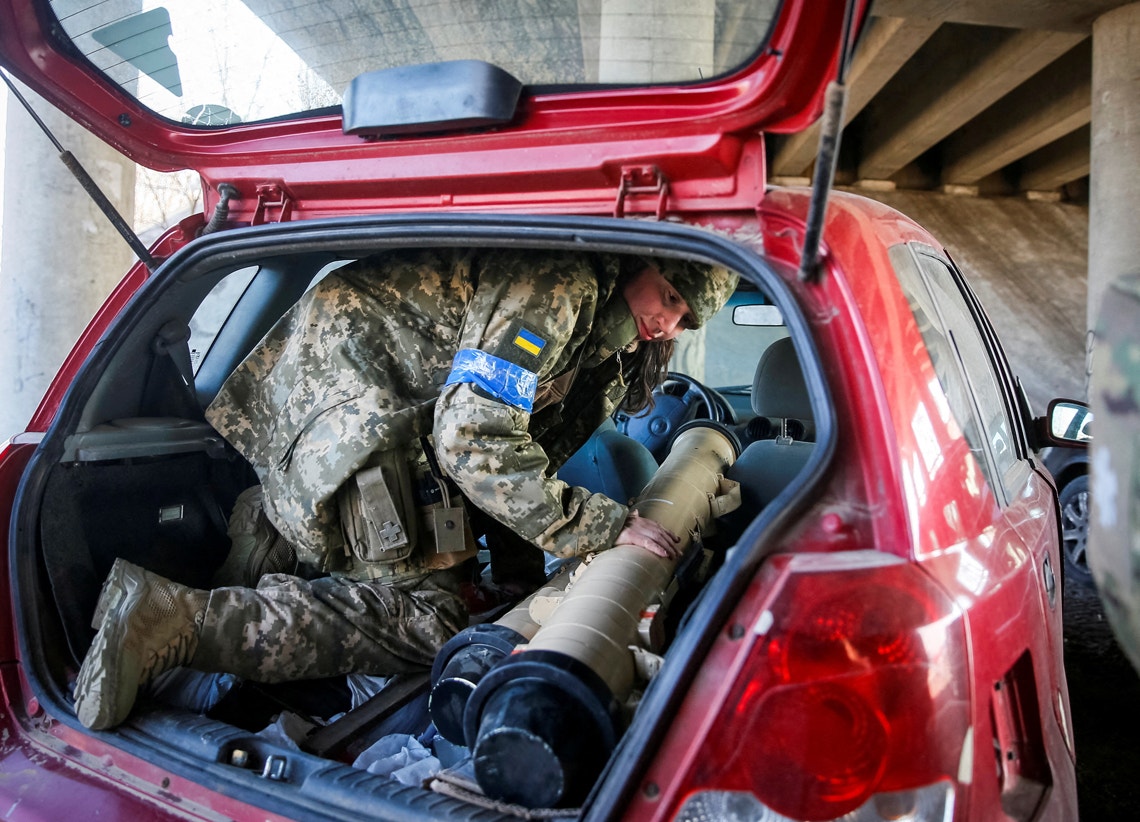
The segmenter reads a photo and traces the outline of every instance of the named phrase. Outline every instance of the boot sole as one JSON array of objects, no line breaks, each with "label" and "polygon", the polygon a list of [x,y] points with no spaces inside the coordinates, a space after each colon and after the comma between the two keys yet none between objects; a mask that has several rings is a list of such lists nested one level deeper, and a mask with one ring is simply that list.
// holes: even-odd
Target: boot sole
[{"label": "boot sole", "polygon": [[98,630],[102,625],[107,612],[111,606],[111,598],[110,593],[112,580],[118,580],[122,574],[120,563],[125,562],[117,557],[101,589],[100,594],[91,622],[91,628]]}]

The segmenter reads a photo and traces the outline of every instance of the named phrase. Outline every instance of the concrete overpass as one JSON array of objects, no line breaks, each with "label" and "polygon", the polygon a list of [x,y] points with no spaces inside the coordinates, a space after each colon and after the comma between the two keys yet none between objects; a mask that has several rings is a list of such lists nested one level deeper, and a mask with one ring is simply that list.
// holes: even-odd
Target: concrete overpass
[{"label": "concrete overpass", "polygon": [[[1091,115],[1093,23],[1124,0],[1003,0],[999,2],[926,0],[876,0],[871,20],[851,69],[842,180],[878,188],[882,186],[993,195],[1023,194],[1038,199],[1084,198],[1089,174],[1089,144]],[[818,133],[816,128],[776,141],[771,170],[776,177],[803,176],[811,165]]]},{"label": "concrete overpass", "polygon": [[[979,291],[1037,406],[1053,395],[1085,396],[1085,332],[1093,323],[1103,289],[1112,278],[1133,268],[1140,246],[1134,227],[1140,192],[1134,177],[1140,166],[1140,4],[1118,0],[875,0],[870,21],[851,67],[846,118],[837,183],[893,205],[926,225],[950,248]],[[776,183],[806,182],[811,172],[819,128],[770,139],[769,172]]]}]

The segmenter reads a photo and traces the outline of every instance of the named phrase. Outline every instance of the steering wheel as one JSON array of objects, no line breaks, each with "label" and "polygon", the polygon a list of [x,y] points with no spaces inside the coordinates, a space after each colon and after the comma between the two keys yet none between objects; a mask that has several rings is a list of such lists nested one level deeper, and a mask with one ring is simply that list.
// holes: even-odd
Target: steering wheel
[{"label": "steering wheel", "polygon": [[722,423],[735,423],[735,415],[730,405],[721,395],[690,376],[677,372],[669,372],[664,382],[653,391],[653,406],[640,412],[635,416],[620,414],[616,417],[617,428],[632,438],[642,442],[660,463],[667,455],[667,449],[675,433],[685,423],[700,416]]}]

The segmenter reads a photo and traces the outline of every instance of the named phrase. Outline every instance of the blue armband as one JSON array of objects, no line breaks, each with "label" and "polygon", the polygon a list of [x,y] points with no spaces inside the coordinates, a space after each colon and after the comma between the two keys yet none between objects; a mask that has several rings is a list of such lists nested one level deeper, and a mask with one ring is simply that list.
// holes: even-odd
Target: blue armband
[{"label": "blue armband", "polygon": [[533,403],[538,382],[537,374],[518,365],[480,350],[467,348],[459,350],[454,358],[451,371],[445,384],[473,383],[495,398],[529,413],[533,411]]}]

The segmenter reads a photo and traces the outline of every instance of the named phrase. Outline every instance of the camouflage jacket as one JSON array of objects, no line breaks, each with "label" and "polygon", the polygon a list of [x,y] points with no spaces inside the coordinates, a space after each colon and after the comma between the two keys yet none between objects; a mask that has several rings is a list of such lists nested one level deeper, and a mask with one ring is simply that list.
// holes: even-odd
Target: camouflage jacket
[{"label": "camouflage jacket", "polygon": [[1140,322],[1140,274],[1118,276],[1106,289],[1096,324],[1089,401],[1095,417],[1090,426],[1094,432],[1090,449],[1092,490],[1087,549],[1089,562],[1107,617],[1121,646],[1136,669],[1140,672]]},{"label": "camouflage jacket", "polygon": [[[617,260],[605,255],[577,252],[421,249],[388,252],[342,267],[308,291],[226,381],[206,412],[208,420],[254,467],[262,482],[267,515],[307,561],[326,569],[343,548],[334,494],[377,451],[414,446],[420,436],[431,435],[440,464],[471,502],[542,549],[563,557],[608,547],[621,529],[628,509],[606,497],[569,486],[551,476],[620,402],[625,392],[618,351],[637,337],[636,325],[616,288]],[[530,412],[495,397],[473,382],[461,380],[446,386],[457,351],[484,352],[537,378]]]}]

